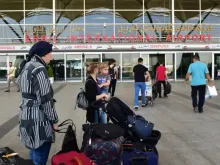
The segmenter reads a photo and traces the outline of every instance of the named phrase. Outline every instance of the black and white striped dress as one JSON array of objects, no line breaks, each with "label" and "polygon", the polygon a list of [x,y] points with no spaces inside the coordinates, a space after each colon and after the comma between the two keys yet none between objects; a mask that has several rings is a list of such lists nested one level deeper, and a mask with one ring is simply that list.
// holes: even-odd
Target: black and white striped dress
[{"label": "black and white striped dress", "polygon": [[19,85],[22,97],[21,99],[19,119],[19,133],[20,139],[25,146],[31,149],[36,149],[40,147],[44,142],[54,142],[55,136],[51,125],[58,122],[58,117],[55,109],[53,97],[53,90],[49,78],[46,65],[42,59],[38,56],[34,56],[31,61],[26,64],[22,72],[18,77],[17,81]]}]

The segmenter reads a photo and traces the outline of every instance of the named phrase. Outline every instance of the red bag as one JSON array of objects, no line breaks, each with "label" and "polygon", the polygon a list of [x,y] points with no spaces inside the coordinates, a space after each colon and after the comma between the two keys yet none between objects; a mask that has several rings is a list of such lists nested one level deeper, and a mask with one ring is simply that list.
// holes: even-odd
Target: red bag
[{"label": "red bag", "polygon": [[74,151],[66,153],[65,153],[54,155],[52,159],[52,165],[98,165],[95,163],[87,157],[82,153],[78,153]]}]

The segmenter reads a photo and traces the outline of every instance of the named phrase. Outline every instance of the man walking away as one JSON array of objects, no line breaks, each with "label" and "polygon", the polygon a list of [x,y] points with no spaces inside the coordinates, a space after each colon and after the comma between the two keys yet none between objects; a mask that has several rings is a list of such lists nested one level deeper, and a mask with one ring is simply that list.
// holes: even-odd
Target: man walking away
[{"label": "man walking away", "polygon": [[5,76],[7,76],[7,80],[8,88],[5,92],[10,92],[10,86],[11,80],[13,83],[17,88],[17,92],[21,91],[19,90],[19,86],[18,85],[15,81],[15,73],[16,69],[12,64],[12,62],[9,62],[9,68],[10,66],[9,72],[10,73]]},{"label": "man walking away", "polygon": [[167,74],[166,73],[166,68],[164,67],[162,62],[160,62],[160,65],[156,68],[156,72],[157,88],[159,96],[159,98],[162,98],[161,93],[161,84],[163,84],[164,92],[164,97],[167,97],[167,95],[165,91],[166,87]]},{"label": "man walking away", "polygon": [[138,59],[138,63],[135,67],[134,65],[133,72],[133,76],[135,80],[135,97],[134,95],[135,99],[134,100],[135,110],[138,110],[138,97],[140,89],[141,89],[142,103],[142,107],[145,107],[146,105],[146,100],[145,95],[146,87],[145,78],[146,80],[145,74],[149,79],[150,75],[148,71],[148,67],[147,69],[143,64],[143,59],[141,58]]},{"label": "man walking away", "polygon": [[109,92],[111,95],[111,97],[114,97],[115,89],[116,89],[116,85],[118,77],[118,70],[116,66],[116,61],[114,59],[110,62],[109,69],[109,75],[111,76],[111,80],[109,88]]},{"label": "man walking away", "polygon": [[[185,79],[186,83],[189,79],[190,75],[192,75],[191,90],[192,88],[191,94],[194,111],[196,111],[197,106],[198,108],[199,113],[202,113],[203,111],[203,107],[205,100],[206,85],[206,81],[205,77],[207,78],[210,85],[211,87],[212,85],[212,83],[210,75],[206,64],[199,61],[200,59],[199,55],[197,52],[193,57],[193,62],[195,63],[190,64],[189,69],[188,67],[188,72]],[[197,92],[199,96],[199,101],[197,104]]]}]

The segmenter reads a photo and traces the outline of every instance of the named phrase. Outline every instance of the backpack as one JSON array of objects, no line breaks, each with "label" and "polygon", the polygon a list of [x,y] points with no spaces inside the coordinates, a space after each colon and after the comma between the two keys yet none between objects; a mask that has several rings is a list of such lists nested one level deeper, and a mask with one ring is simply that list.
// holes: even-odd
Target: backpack
[{"label": "backpack", "polygon": [[112,80],[113,78],[114,80],[115,74],[115,69],[114,71],[115,66],[111,67],[113,68],[109,67],[109,74]]},{"label": "backpack", "polygon": [[114,124],[124,125],[127,120],[128,115],[129,116],[131,116],[135,115],[133,111],[124,103],[119,99],[115,97],[111,98],[106,108],[107,113],[109,117]]},{"label": "backpack", "polygon": [[[89,103],[86,97],[86,91],[81,88],[79,89],[82,90],[78,93],[75,106],[75,110],[76,110],[76,106],[78,106],[80,108],[84,110],[87,110],[88,106],[89,108]],[[89,81],[88,79],[85,84]]]},{"label": "backpack", "polygon": [[15,70],[15,78],[17,78],[21,73],[24,67],[27,62],[25,59],[20,65],[20,67]]}]

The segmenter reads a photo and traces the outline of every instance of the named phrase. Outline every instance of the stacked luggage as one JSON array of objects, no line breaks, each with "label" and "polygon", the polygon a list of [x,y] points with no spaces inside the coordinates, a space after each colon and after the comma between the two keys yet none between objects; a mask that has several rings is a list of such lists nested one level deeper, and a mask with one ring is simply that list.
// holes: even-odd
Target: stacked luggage
[{"label": "stacked luggage", "polygon": [[[84,132],[82,146],[80,151],[76,143],[75,129],[73,129],[74,124],[70,122],[67,131],[63,131],[63,133],[66,133],[62,147],[62,150],[56,155],[52,159],[52,165],[93,165],[121,165],[122,162],[125,165],[158,165],[158,152],[156,146],[161,137],[161,133],[158,131],[153,129],[155,124],[145,120],[142,116],[136,114],[124,103],[120,99],[113,97],[109,102],[103,101],[98,101],[93,103],[93,106],[97,108],[102,108],[108,116],[112,123],[102,124],[103,123],[93,124],[83,124],[83,130]],[[69,122],[60,125],[63,126],[67,124]]]},{"label": "stacked luggage", "polygon": [[[153,130],[154,124],[150,122],[145,120],[142,116],[136,114],[124,103],[118,98],[114,97],[109,102],[103,101],[97,101],[92,104],[96,108],[102,108],[114,124],[116,128],[116,125],[124,130],[123,133],[124,140],[122,143],[122,153],[121,160],[124,165],[130,165],[134,164],[145,165],[158,165],[158,152],[156,146],[161,137],[161,133],[157,130]],[[89,154],[83,150],[86,155],[92,159],[94,159]],[[87,136],[85,131],[84,136]],[[95,163],[99,164],[98,162]],[[96,124],[99,125],[101,124]],[[93,137],[96,138],[98,137]]]}]

